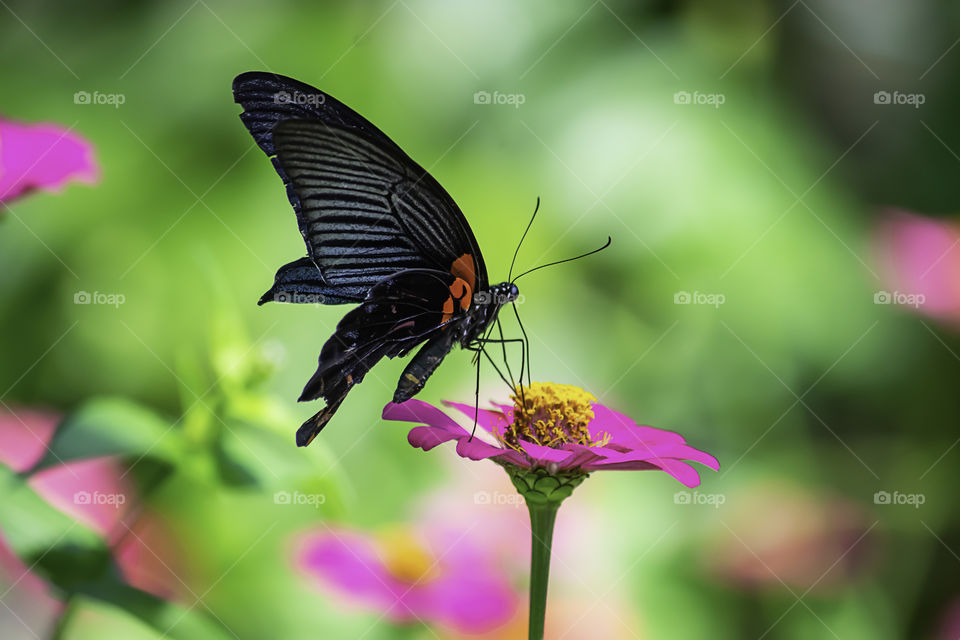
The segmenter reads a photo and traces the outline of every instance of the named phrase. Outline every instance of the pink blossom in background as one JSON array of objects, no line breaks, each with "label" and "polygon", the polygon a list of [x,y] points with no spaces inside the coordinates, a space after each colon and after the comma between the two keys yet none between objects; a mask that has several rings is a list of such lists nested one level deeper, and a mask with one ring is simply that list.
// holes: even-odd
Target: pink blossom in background
[{"label": "pink blossom in background", "polygon": [[301,572],[316,579],[323,588],[345,601],[376,612],[395,623],[427,623],[467,634],[479,634],[504,625],[514,615],[520,597],[481,538],[468,532],[460,532],[458,539],[451,540],[446,532],[422,528],[402,527],[377,534],[324,527],[305,536],[301,542],[296,561]]},{"label": "pink blossom in background", "polygon": [[32,409],[19,409],[15,412],[0,410],[0,462],[19,472],[24,472],[40,461],[46,451],[46,445],[51,439],[61,416],[51,411]]},{"label": "pink blossom in background", "polygon": [[875,242],[884,290],[879,295],[887,294],[888,302],[898,303],[910,310],[945,321],[960,327],[960,221],[922,216],[901,210],[890,210],[884,213],[884,219],[878,229]]},{"label": "pink blossom in background", "polygon": [[870,520],[859,505],[841,498],[821,495],[799,487],[772,484],[732,496],[725,508],[724,524],[713,537],[717,541],[708,552],[706,564],[725,581],[732,581],[743,587],[782,589],[784,584],[799,591],[815,590],[822,592],[848,584],[869,562],[875,547],[874,541],[868,533]]},{"label": "pink blossom in background", "polygon": [[0,119],[0,203],[7,202],[35,190],[54,192],[60,191],[67,183],[74,181],[92,184],[99,180],[99,169],[91,144],[69,130],[55,124],[26,124]]},{"label": "pink blossom in background", "polygon": [[[634,640],[647,637],[642,631],[641,614],[629,594],[629,582],[624,575],[624,550],[615,543],[590,547],[589,552],[584,554],[585,541],[609,539],[609,530],[617,525],[600,505],[604,486],[589,482],[582,485],[559,513],[553,546],[553,554],[557,560],[551,568],[550,603],[546,623],[547,637],[561,637],[565,640]],[[495,465],[464,465],[453,449],[448,449],[442,455],[446,472],[439,486],[420,498],[413,519],[418,525],[459,535],[466,531],[478,535],[496,558],[498,564],[520,591],[526,582],[530,563],[529,520],[524,502],[503,471]],[[440,634],[442,638],[470,638],[474,640],[525,640],[527,636],[527,601],[522,596],[517,611],[502,627],[481,635]]]},{"label": "pink blossom in background", "polygon": [[[101,535],[112,548],[118,567],[129,584],[162,598],[172,598],[183,591],[182,583],[171,567],[177,567],[175,548],[157,515],[141,511],[136,493],[124,466],[113,457],[101,457],[68,462],[39,471],[28,479],[29,486],[54,507]],[[0,462],[21,473],[30,469],[44,456],[60,419],[56,413],[32,409],[18,409],[14,411],[0,410]],[[44,584],[40,578],[30,573],[30,581]],[[28,579],[21,571],[11,582],[21,576]]]}]

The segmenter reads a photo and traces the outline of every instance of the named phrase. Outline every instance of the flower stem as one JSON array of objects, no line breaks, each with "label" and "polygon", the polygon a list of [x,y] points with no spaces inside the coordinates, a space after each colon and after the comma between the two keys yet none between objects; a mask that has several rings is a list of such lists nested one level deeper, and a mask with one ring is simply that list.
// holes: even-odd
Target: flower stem
[{"label": "flower stem", "polygon": [[528,499],[527,503],[531,525],[531,555],[529,621],[529,640],[543,640],[553,533],[555,521],[560,502],[549,502],[537,503]]},{"label": "flower stem", "polygon": [[529,640],[543,640],[547,592],[554,525],[559,506],[588,475],[580,470],[561,472],[540,467],[534,468],[524,468],[509,464],[502,464],[517,491],[523,496],[528,508],[531,524],[531,555]]}]

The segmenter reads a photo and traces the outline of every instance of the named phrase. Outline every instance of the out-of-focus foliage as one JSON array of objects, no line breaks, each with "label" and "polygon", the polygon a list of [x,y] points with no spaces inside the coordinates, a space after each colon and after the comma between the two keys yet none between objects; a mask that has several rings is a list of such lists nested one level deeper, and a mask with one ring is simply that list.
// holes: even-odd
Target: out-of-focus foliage
[{"label": "out-of-focus foliage", "polygon": [[[396,637],[409,631],[325,597],[294,569],[291,542],[304,530],[331,524],[373,529],[409,516],[411,505],[470,471],[408,447],[402,426],[378,420],[404,364],[390,361],[375,368],[309,450],[293,447],[294,428],[317,408],[293,402],[345,308],[255,304],[279,267],[305,251],[280,182],[237,118],[229,83],[240,72],[257,68],[290,75],[325,89],[376,123],[447,188],[473,225],[493,280],[501,281],[538,195],[542,208],[517,262],[521,269],[592,248],[611,235],[613,247],[587,260],[538,272],[519,282],[535,378],[583,385],[609,404],[660,428],[674,428],[721,460],[722,469],[686,500],[666,477],[609,474],[591,479],[570,501],[588,504],[598,525],[577,552],[594,560],[575,588],[561,588],[564,612],[610,611],[611,637],[915,638],[932,636],[960,590],[955,581],[960,523],[954,512],[958,362],[955,330],[874,297],[887,288],[872,241],[883,206],[945,216],[957,213],[958,89],[960,10],[949,2],[874,3],[658,1],[508,2],[234,3],[9,3],[0,9],[0,115],[72,126],[96,147],[102,183],[29,196],[0,210],[0,400],[9,407],[51,407],[67,415],[42,466],[75,457],[118,454],[142,489],[141,501],[162,517],[178,556],[179,606],[239,638]],[[57,543],[62,518],[5,471],[3,537],[28,559],[70,540],[70,562],[96,558],[101,542],[78,529]],[[158,636],[120,603],[79,594],[63,637]],[[450,355],[422,394],[428,400],[472,398],[473,371],[466,353]],[[3,637],[31,637],[9,609],[0,608]],[[487,369],[482,396],[503,400],[507,391]],[[783,557],[807,558],[819,575],[800,571]],[[923,505],[895,503],[919,494]]]}]

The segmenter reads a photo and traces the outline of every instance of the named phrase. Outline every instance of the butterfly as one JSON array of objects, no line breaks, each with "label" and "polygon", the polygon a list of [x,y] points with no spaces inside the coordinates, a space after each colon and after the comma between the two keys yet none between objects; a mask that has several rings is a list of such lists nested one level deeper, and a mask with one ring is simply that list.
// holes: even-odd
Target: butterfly
[{"label": "butterfly", "polygon": [[271,301],[358,305],[343,316],[334,333],[321,348],[317,370],[303,388],[299,401],[323,399],[327,405],[301,426],[296,435],[297,446],[307,446],[332,418],[351,389],[383,358],[401,357],[420,347],[400,376],[392,401],[400,404],[417,394],[455,344],[477,352],[503,305],[516,301],[520,292],[512,280],[491,286],[479,246],[462,212],[440,184],[377,127],[329,94],[291,78],[264,72],[247,72],[236,77],[233,83],[234,100],[243,107],[242,121],[281,177],[307,247],[307,255],[278,269],[273,286],[260,298],[259,305]]}]

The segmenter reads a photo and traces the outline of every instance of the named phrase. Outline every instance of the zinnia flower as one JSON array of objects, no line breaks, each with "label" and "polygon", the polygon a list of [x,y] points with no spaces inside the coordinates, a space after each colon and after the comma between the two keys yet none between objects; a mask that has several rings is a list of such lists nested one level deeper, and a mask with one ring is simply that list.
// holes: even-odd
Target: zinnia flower
[{"label": "zinnia flower", "polygon": [[517,606],[517,598],[506,575],[498,568],[496,559],[479,537],[462,532],[451,538],[450,532],[439,528],[419,530],[409,527],[395,527],[376,534],[326,528],[309,535],[302,544],[297,562],[303,572],[316,578],[327,588],[349,600],[379,612],[386,618],[398,623],[429,622],[468,634],[484,633],[501,625],[510,619]]},{"label": "zinnia flower", "polygon": [[49,124],[28,125],[0,119],[0,203],[7,202],[34,190],[58,191],[72,180],[93,184],[99,179],[99,169],[90,143],[60,126]]},{"label": "zinnia flower", "polygon": [[[478,432],[473,434],[443,412],[425,402],[413,399],[401,404],[388,403],[383,412],[383,419],[422,423],[409,432],[408,440],[411,445],[427,451],[442,443],[455,440],[458,455],[473,460],[489,459],[523,469],[542,468],[554,474],[585,473],[600,470],[641,470],[658,469],[666,472],[688,487],[697,487],[700,482],[699,474],[686,460],[697,461],[716,471],[720,465],[713,456],[689,446],[680,434],[637,424],[633,419],[597,402],[593,395],[575,386],[539,382],[523,388],[524,408],[519,393],[514,396],[514,405],[496,405],[498,410],[478,409],[477,418]],[[475,413],[474,405],[445,401],[444,404],[460,411],[472,421]]]},{"label": "zinnia flower", "polygon": [[442,411],[422,401],[410,400],[402,404],[388,403],[383,412],[384,419],[421,423],[407,434],[410,444],[427,451],[447,441],[456,441],[457,455],[473,460],[490,459],[504,467],[514,486],[525,500],[530,518],[531,546],[529,640],[541,640],[544,636],[547,591],[554,525],[559,506],[593,470],[663,470],[690,488],[700,484],[699,473],[686,461],[697,461],[716,471],[720,465],[713,456],[689,446],[679,434],[636,424],[632,419],[598,403],[593,395],[577,387],[552,383],[534,383],[518,387],[513,396],[513,406],[497,404],[498,410],[480,410],[471,405],[444,402],[475,421],[482,431],[474,435]]}]

